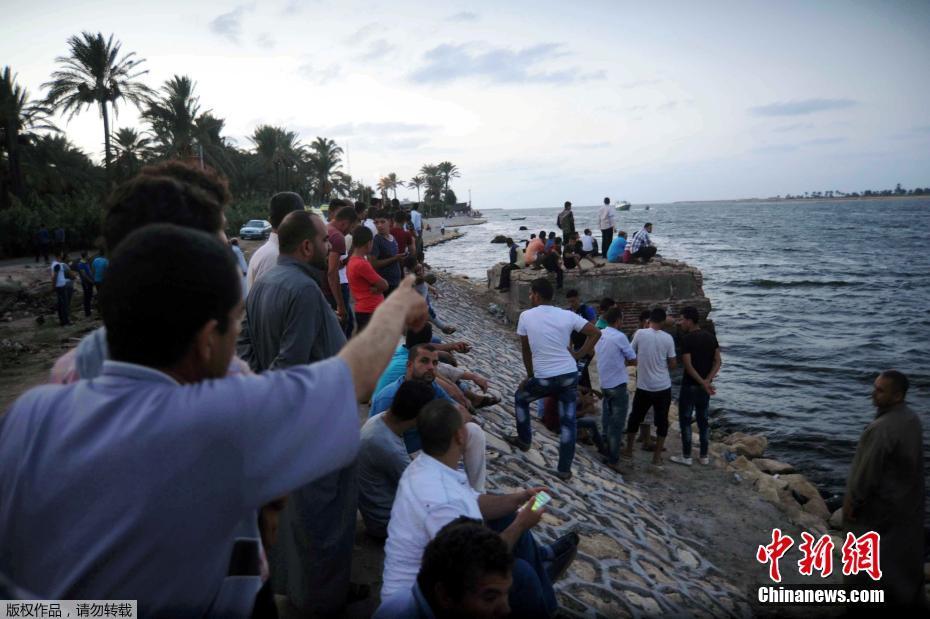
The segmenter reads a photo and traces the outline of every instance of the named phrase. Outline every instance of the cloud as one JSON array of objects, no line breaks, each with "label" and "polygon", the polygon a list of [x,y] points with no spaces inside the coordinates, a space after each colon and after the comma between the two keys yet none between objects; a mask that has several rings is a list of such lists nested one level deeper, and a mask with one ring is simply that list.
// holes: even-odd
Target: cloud
[{"label": "cloud", "polygon": [[815,125],[812,123],[795,123],[787,125],[782,125],[774,128],[773,130],[777,132],[789,132],[802,130],[813,129]]},{"label": "cloud", "polygon": [[807,141],[802,144],[805,145],[815,146],[837,144],[846,142],[848,138],[842,137],[833,137],[829,138],[820,138]]},{"label": "cloud", "polygon": [[262,33],[256,38],[256,43],[261,47],[265,49],[273,49],[277,42],[273,39],[269,33]]},{"label": "cloud", "polygon": [[608,141],[598,141],[596,142],[581,142],[573,143],[569,145],[571,148],[575,148],[584,150],[593,149],[601,149],[608,148],[612,147],[612,142]]},{"label": "cloud", "polygon": [[298,14],[303,10],[306,0],[288,0],[281,12],[284,15],[292,16]]},{"label": "cloud", "polygon": [[797,151],[799,146],[790,144],[781,144],[779,145],[771,145],[755,148],[752,152],[759,154],[776,154]]},{"label": "cloud", "polygon": [[447,21],[463,22],[471,22],[476,21],[480,18],[478,14],[470,11],[463,11],[450,16],[447,19]]},{"label": "cloud", "polygon": [[341,74],[341,66],[337,64],[333,64],[323,68],[317,68],[308,62],[298,67],[297,71],[300,76],[306,79],[322,85],[333,80],[338,78]]},{"label": "cloud", "polygon": [[659,105],[657,105],[655,109],[662,112],[674,110],[678,108],[688,107],[694,103],[694,99],[681,99],[679,100],[671,100]]},{"label": "cloud", "polygon": [[368,61],[377,60],[382,58],[391,52],[397,47],[390,43],[384,38],[372,41],[368,46],[366,51],[356,56],[356,59],[360,61]]},{"label": "cloud", "polygon": [[356,45],[366,40],[383,29],[381,25],[376,22],[371,22],[354,31],[352,34],[345,38],[344,42],[348,45]]},{"label": "cloud", "polygon": [[249,7],[241,5],[228,12],[219,15],[210,22],[209,27],[212,32],[229,40],[234,43],[239,43],[241,31],[241,24],[244,13]]},{"label": "cloud", "polygon": [[619,84],[619,88],[629,89],[646,86],[658,84],[664,80],[658,79],[643,79]]},{"label": "cloud", "polygon": [[576,67],[551,71],[539,68],[541,64],[545,66],[553,61],[568,55],[561,44],[545,43],[521,49],[497,48],[478,50],[475,44],[442,44],[424,53],[425,62],[408,76],[414,82],[439,84],[472,77],[485,79],[494,83],[570,83],[604,79],[607,74],[602,70],[587,73]]},{"label": "cloud", "polygon": [[857,101],[850,99],[822,99],[817,98],[803,100],[783,102],[777,102],[762,106],[749,108],[750,113],[759,116],[771,116],[775,117],[804,115],[823,111],[845,109],[858,105]]},{"label": "cloud", "polygon": [[415,134],[434,131],[439,128],[435,125],[419,123],[411,123],[400,121],[387,121],[385,122],[368,122],[356,123],[350,122],[327,126],[307,127],[301,129],[302,134],[346,137],[361,136],[389,137],[394,136],[398,139],[412,139]]}]

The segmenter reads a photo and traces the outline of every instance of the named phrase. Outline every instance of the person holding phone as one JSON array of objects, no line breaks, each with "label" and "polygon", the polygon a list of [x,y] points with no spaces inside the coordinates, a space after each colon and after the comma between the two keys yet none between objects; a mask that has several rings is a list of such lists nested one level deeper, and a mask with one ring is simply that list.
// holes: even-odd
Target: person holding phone
[{"label": "person holding phone", "polygon": [[548,495],[545,488],[530,488],[504,495],[479,494],[470,487],[466,476],[457,470],[468,438],[462,416],[452,403],[444,400],[435,400],[422,408],[416,420],[423,452],[406,468],[399,483],[388,527],[381,596],[386,605],[394,595],[408,596],[416,581],[425,548],[444,526],[462,516],[483,520],[489,528],[498,532],[515,557],[515,572],[520,569],[522,586],[510,589],[509,604],[515,616],[551,616],[558,606],[552,585],[567,569],[574,559],[579,541],[577,533],[565,535],[549,545],[539,544],[531,530],[541,521]]}]

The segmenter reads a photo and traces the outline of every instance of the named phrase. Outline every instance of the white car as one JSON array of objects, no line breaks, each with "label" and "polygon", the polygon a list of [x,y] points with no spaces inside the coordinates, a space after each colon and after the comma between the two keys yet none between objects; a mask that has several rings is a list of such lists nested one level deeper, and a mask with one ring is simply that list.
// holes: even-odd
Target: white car
[{"label": "white car", "polygon": [[270,235],[272,229],[270,222],[263,220],[250,220],[240,229],[239,234],[240,238],[245,239],[267,239]]}]

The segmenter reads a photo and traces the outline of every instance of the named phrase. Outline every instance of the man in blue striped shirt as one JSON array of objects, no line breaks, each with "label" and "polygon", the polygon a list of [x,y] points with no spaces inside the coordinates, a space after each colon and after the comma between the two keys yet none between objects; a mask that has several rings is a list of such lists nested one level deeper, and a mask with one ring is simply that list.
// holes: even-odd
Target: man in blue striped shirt
[{"label": "man in blue striped shirt", "polygon": [[635,234],[631,242],[630,251],[632,259],[640,259],[644,263],[648,263],[652,257],[656,255],[657,249],[652,243],[650,236],[652,232],[652,223],[646,223],[644,227]]}]

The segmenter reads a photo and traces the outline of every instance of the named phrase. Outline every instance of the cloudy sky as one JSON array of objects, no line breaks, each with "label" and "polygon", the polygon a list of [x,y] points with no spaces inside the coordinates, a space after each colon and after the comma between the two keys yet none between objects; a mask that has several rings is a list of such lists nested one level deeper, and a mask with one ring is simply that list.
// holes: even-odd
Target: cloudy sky
[{"label": "cloudy sky", "polygon": [[[309,0],[131,2],[108,0],[78,2],[6,1],[0,63],[9,63],[34,96],[38,96],[69,36],[83,30],[115,34],[125,49],[146,59],[147,81],[154,88],[176,73],[194,78],[202,107],[227,120],[227,133],[243,148],[256,124],[287,125],[309,143],[317,135],[333,138],[348,150],[347,170],[370,183],[390,171],[409,179],[425,162],[455,161],[463,175],[453,185],[462,200],[471,189],[476,208],[554,206],[568,199],[577,204],[597,204],[604,195],[637,203],[759,196],[819,190],[930,186],[930,1],[725,2],[515,1],[465,2]],[[74,142],[98,158],[102,147],[102,124],[93,109],[63,125]],[[134,126],[139,121],[133,108],[122,108],[116,126]]]}]

